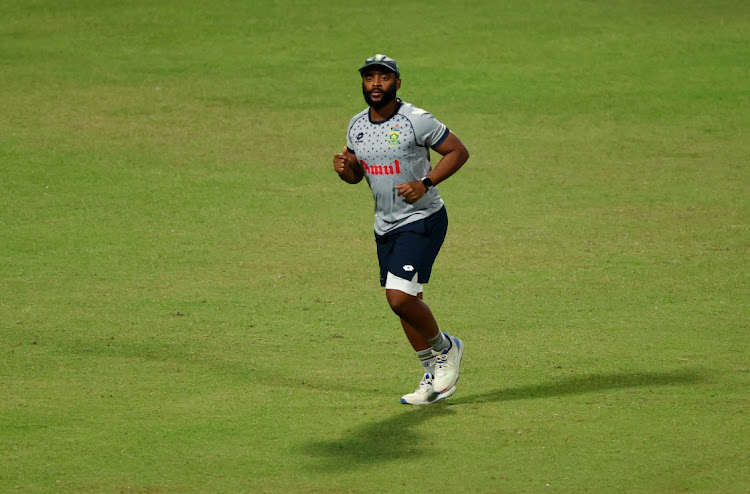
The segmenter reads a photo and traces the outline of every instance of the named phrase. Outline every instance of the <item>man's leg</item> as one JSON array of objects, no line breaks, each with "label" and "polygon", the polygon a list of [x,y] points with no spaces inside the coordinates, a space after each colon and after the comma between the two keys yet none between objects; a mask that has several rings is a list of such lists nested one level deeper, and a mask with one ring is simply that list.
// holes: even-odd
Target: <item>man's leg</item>
[{"label": "man's leg", "polygon": [[401,318],[403,327],[411,344],[417,352],[430,347],[436,356],[435,364],[436,368],[434,374],[435,380],[434,385],[437,392],[447,391],[454,386],[458,379],[460,364],[463,352],[463,342],[453,336],[449,338],[442,334],[430,309],[417,294],[413,295],[400,290],[388,289],[386,284],[386,296],[391,309]]},{"label": "man's leg", "polygon": [[392,310],[400,317],[401,323],[407,338],[421,361],[426,373],[435,374],[434,364],[435,356],[445,353],[452,347],[452,340],[440,331],[439,327],[429,307],[423,300],[422,291],[415,295],[394,289],[386,289],[386,296]]},{"label": "man's leg", "polygon": [[[408,226],[408,230],[402,230],[390,235],[376,236],[378,255],[381,272],[381,284],[385,289],[389,306],[399,316],[403,330],[424,368],[425,376],[416,394],[426,390],[432,391],[434,382],[434,394],[446,397],[454,392],[464,345],[458,339],[442,333],[429,307],[424,303],[422,295],[423,284],[429,281],[432,268],[446,234],[448,222],[447,214],[444,208],[432,216]],[[415,404],[405,400],[401,402]]]},{"label": "man's leg", "polygon": [[423,300],[423,296],[421,291],[416,297],[398,290],[392,290],[386,289],[386,296],[391,309],[400,317],[402,326],[407,338],[415,351],[418,352],[431,348],[429,341],[433,339],[440,333],[438,325],[430,309]]},{"label": "man's leg", "polygon": [[434,388],[435,366],[436,360],[450,348],[451,342],[446,336],[441,333],[429,307],[423,301],[422,291],[414,295],[393,289],[387,289],[386,294],[389,304],[394,312],[399,315],[403,329],[424,368],[424,376],[419,386],[415,392],[402,396],[400,403],[414,405],[428,405],[444,399],[452,395],[455,391],[455,384],[438,391]]}]

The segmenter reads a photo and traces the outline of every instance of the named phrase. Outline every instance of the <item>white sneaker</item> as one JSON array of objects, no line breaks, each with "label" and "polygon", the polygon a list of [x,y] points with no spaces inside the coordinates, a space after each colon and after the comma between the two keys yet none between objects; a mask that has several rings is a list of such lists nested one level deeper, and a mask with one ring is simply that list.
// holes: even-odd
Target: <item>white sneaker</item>
[{"label": "white sneaker", "polygon": [[427,405],[435,403],[449,397],[454,394],[456,390],[455,386],[445,392],[439,393],[435,392],[433,386],[433,375],[426,373],[415,392],[401,396],[401,404],[418,405]]},{"label": "white sneaker", "polygon": [[452,344],[451,348],[440,353],[436,353],[435,366],[435,374],[433,384],[435,391],[441,393],[451,389],[458,382],[460,366],[464,349],[464,345],[461,340],[446,333],[444,335],[451,340]]}]

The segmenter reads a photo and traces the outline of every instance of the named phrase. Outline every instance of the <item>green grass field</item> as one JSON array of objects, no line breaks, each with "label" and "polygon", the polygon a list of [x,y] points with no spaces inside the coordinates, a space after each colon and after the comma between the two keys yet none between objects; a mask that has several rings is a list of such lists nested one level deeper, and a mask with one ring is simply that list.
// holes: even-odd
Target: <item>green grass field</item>
[{"label": "green grass field", "polygon": [[[750,493],[750,206],[750,4],[744,0],[489,1],[361,3],[307,0],[238,2],[181,1],[0,0],[0,492],[165,493],[349,493],[442,491],[471,493],[568,492]],[[415,389],[421,370],[378,286],[372,231],[372,200],[365,184],[350,186],[337,179],[330,161],[345,143],[346,123],[364,106],[357,69],[366,57],[382,51],[400,61],[404,99],[431,111],[461,138],[473,154],[466,167],[439,187],[451,217],[451,230],[425,295],[443,328],[463,338],[467,347],[461,381],[455,397],[431,407],[404,407],[398,397]]]}]

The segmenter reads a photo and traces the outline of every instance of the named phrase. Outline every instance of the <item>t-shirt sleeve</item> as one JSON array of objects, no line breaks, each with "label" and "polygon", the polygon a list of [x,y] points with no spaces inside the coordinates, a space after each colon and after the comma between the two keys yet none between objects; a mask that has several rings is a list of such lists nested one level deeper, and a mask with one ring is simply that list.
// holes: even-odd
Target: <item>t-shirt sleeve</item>
[{"label": "t-shirt sleeve", "polygon": [[355,149],[353,135],[353,127],[355,123],[359,116],[356,116],[351,119],[349,124],[347,128],[346,143],[348,149],[352,154],[356,154]]},{"label": "t-shirt sleeve", "polygon": [[426,147],[434,148],[440,145],[447,137],[450,131],[444,124],[439,121],[429,112],[424,111],[414,117],[413,123],[415,132],[415,136],[418,143]]}]

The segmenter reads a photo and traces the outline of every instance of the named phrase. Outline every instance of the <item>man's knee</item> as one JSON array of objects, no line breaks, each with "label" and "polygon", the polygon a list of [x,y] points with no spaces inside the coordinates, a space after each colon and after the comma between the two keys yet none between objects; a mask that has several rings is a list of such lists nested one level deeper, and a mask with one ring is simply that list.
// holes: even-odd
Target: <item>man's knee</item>
[{"label": "man's knee", "polygon": [[402,316],[408,312],[411,305],[419,298],[399,290],[387,289],[386,292],[386,297],[390,307],[395,314]]}]

